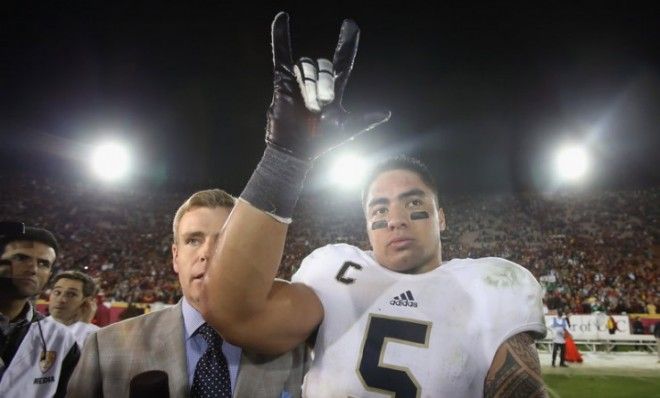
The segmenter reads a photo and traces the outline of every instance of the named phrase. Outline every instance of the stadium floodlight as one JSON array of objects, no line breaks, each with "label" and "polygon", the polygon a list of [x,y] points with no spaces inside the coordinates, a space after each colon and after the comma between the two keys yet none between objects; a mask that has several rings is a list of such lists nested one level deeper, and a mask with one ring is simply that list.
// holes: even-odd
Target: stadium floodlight
[{"label": "stadium floodlight", "polygon": [[575,144],[566,144],[558,149],[555,159],[555,168],[557,175],[562,181],[575,182],[581,180],[587,174],[589,167],[589,157],[587,149],[584,146]]},{"label": "stadium floodlight", "polygon": [[343,189],[351,189],[360,185],[366,173],[367,163],[364,159],[354,154],[343,154],[336,159],[330,170],[330,181]]},{"label": "stadium floodlight", "polygon": [[115,181],[126,176],[129,169],[129,155],[126,147],[118,143],[112,142],[108,142],[99,145],[92,151],[91,162],[92,169],[97,176],[102,179],[108,181]]}]

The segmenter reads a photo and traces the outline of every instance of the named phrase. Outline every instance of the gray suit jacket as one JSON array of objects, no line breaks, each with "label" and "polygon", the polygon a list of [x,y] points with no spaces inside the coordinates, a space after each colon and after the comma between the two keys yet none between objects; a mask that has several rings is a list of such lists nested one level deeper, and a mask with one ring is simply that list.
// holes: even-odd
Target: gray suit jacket
[{"label": "gray suit jacket", "polygon": [[[181,302],[175,306],[123,321],[101,329],[89,336],[84,346],[81,358],[69,382],[67,393],[67,397],[129,397],[129,381],[138,374],[150,370],[162,370],[168,374],[170,397],[189,397],[190,386],[188,382],[187,363],[184,340],[184,325]],[[305,364],[304,346],[279,356],[256,355],[243,352],[233,397],[280,397],[282,391],[286,390],[294,397],[300,397]]]}]

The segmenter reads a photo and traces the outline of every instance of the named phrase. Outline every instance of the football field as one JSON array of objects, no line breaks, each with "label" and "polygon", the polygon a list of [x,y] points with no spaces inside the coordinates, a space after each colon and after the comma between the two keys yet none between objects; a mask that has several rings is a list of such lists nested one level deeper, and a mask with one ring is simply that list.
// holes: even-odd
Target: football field
[{"label": "football field", "polygon": [[652,376],[644,375],[634,376],[598,375],[566,375],[550,374],[544,376],[544,378],[550,397],[564,398],[591,397],[609,398],[638,397],[660,397],[660,376]]},{"label": "football field", "polygon": [[550,397],[557,398],[590,397],[606,398],[641,397],[660,397],[660,364],[657,359],[657,354],[640,352],[622,353],[583,353],[584,362],[580,364],[569,364],[570,368],[550,367],[551,356],[541,351],[540,355],[543,377],[546,383]]}]

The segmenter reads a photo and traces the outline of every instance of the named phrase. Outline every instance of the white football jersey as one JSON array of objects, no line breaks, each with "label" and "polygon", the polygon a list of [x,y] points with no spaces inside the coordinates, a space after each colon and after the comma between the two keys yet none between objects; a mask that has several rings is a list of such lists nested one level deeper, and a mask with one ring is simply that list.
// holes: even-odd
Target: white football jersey
[{"label": "white football jersey", "polygon": [[69,329],[74,336],[81,350],[84,345],[87,336],[96,331],[100,329],[97,325],[92,324],[81,321],[79,321],[68,326]]},{"label": "white football jersey", "polygon": [[[53,319],[49,317],[37,322],[32,322],[26,334],[10,364],[5,370],[0,382],[0,397],[51,397],[56,393],[62,371],[63,360],[76,343],[74,336],[68,331],[66,327]],[[46,350],[42,349],[45,343]]]},{"label": "white football jersey", "polygon": [[377,263],[371,253],[346,244],[337,244],[317,249],[304,259],[293,280],[310,286],[322,301],[325,314],[316,338],[313,362],[303,385],[304,396],[310,397],[482,397],[484,380],[496,351],[504,341],[516,334],[527,331],[545,335],[546,330],[542,310],[541,287],[529,271],[518,265],[502,258],[454,259],[429,272],[422,274],[404,274],[388,270]]}]

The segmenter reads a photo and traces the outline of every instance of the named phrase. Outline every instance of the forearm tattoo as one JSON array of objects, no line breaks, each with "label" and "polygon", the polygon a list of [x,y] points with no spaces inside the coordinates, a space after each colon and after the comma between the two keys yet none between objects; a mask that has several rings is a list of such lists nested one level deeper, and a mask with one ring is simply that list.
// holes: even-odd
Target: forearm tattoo
[{"label": "forearm tattoo", "polygon": [[514,398],[547,397],[541,374],[541,368],[533,338],[526,333],[522,333],[508,339],[498,350],[486,378],[484,388],[484,397],[510,397]]}]

